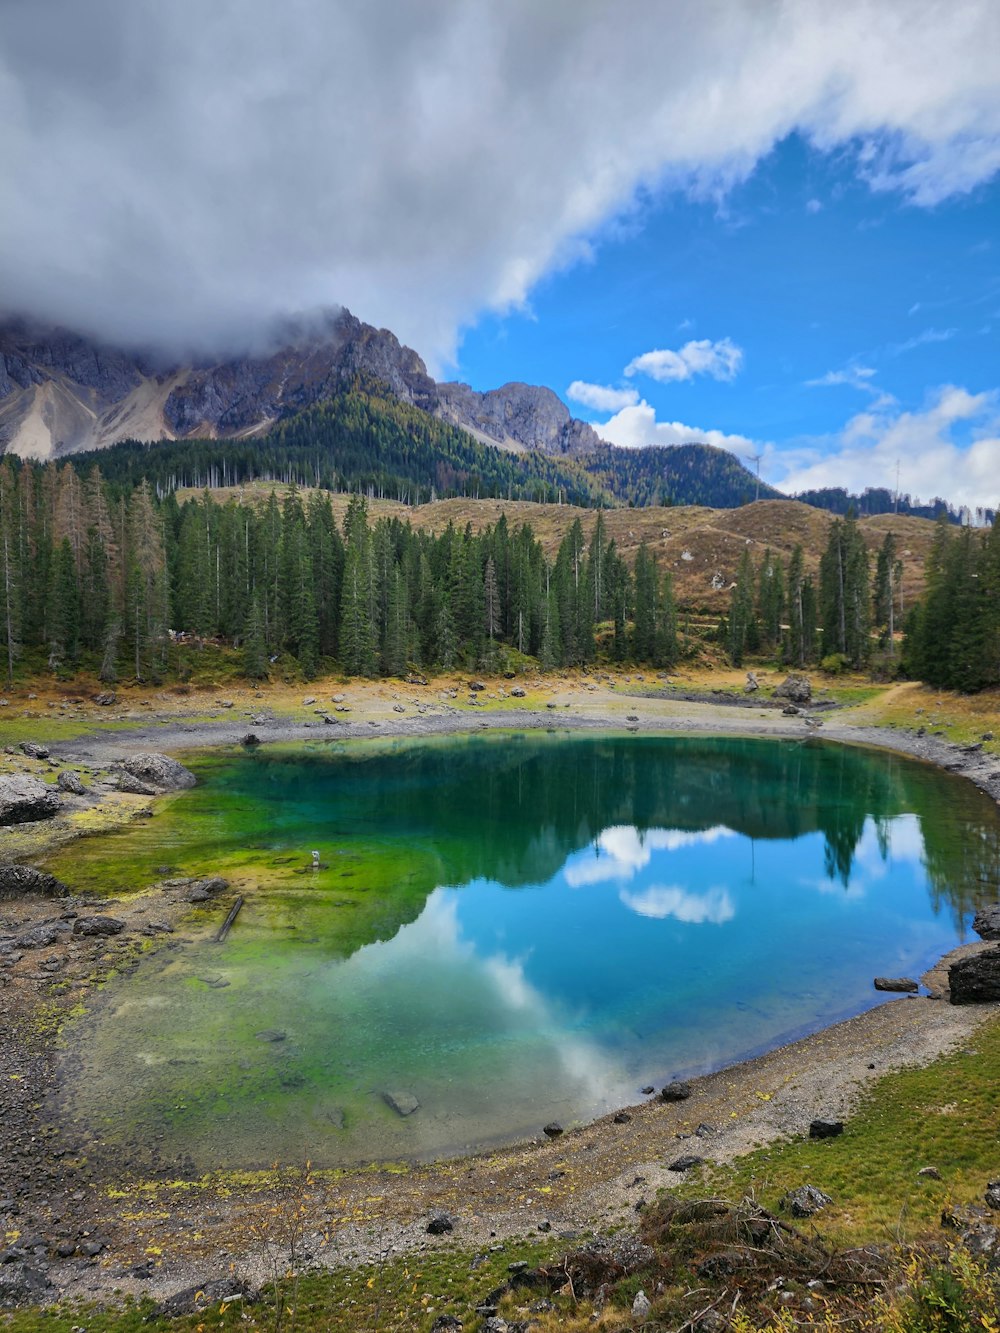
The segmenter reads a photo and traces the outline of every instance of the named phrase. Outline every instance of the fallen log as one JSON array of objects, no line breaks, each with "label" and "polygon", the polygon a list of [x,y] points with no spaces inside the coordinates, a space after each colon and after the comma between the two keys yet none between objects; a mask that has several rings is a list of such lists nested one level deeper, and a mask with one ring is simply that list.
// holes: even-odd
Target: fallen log
[{"label": "fallen log", "polygon": [[244,903],[243,895],[239,895],[235,900],[226,918],[214,937],[214,942],[219,943],[224,941],[236,919]]}]

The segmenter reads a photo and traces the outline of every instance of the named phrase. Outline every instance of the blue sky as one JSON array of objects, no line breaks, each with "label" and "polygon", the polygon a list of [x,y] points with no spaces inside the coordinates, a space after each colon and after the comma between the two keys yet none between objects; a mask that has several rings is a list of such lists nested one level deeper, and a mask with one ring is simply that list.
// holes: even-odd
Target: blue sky
[{"label": "blue sky", "polygon": [[[777,484],[894,484],[898,456],[901,488],[928,496],[933,485],[954,496],[957,479],[937,456],[950,440],[961,451],[996,423],[1000,380],[1000,181],[996,177],[960,196],[923,207],[893,192],[876,191],[860,176],[855,152],[820,152],[794,133],[779,143],[746,180],[719,200],[694,200],[680,192],[646,194],[626,218],[595,237],[590,255],[540,281],[521,308],[482,319],[462,340],[456,374],[482,390],[516,378],[548,384],[605,436],[622,445],[703,437],[745,454],[763,453],[762,474]],[[993,506],[1000,495],[1000,448],[997,442],[993,492],[985,488],[977,503]],[[843,459],[851,422],[858,433],[870,419],[870,433],[858,435],[857,458]],[[963,478],[959,500],[973,505],[977,498]],[[657,349],[681,354],[633,364]],[[627,411],[616,415],[613,393]]]},{"label": "blue sky", "polygon": [[512,379],[550,385],[621,446],[700,439],[763,455],[762,474],[782,486],[894,484],[897,459],[904,490],[976,506],[1000,501],[1000,367],[994,330],[1000,306],[1000,3],[996,0],[427,0],[249,0],[208,7],[196,0],[48,0],[6,6],[0,42],[0,105],[7,185],[0,214],[0,313],[29,314],[113,341],[188,355],[260,350],[283,317],[343,305],[417,349],[437,378],[461,377],[484,389]]}]

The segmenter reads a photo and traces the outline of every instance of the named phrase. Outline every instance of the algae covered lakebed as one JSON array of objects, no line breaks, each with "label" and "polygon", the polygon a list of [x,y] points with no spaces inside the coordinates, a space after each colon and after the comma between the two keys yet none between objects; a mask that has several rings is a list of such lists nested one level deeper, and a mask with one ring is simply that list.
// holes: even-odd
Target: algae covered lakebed
[{"label": "algae covered lakebed", "polygon": [[61,1109],[104,1146],[132,1155],[152,1144],[161,1158],[206,1170],[309,1161],[328,1166],[456,1153],[535,1134],[553,1118],[566,1126],[639,1099],[641,1086],[720,1067],[874,1004],[873,975],[917,975],[962,938],[974,907],[995,897],[1000,823],[994,803],[969,785],[924,764],[878,751],[819,742],[691,737],[493,733],[417,740],[341,742],[201,756],[198,788],[163,802],[155,819],[114,834],[82,840],[50,863],[75,888],[118,894],[170,876],[222,873],[246,896],[246,906],[224,944],[211,942],[226,902],[195,908],[185,930],[106,988],[67,1046],[60,1088]]}]

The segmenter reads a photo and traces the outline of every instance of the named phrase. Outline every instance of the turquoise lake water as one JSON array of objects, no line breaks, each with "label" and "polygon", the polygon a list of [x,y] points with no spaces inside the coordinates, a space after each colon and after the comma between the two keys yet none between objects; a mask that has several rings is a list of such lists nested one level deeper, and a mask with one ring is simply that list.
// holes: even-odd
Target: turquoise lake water
[{"label": "turquoise lake water", "polygon": [[[972,910],[996,896],[1000,825],[994,804],[965,782],[896,755],[818,742],[502,734],[408,742],[346,743],[216,756],[199,765],[201,784],[146,827],[90,844],[77,874],[99,876],[127,861],[140,881],[168,863],[173,874],[245,868],[247,905],[225,945],[209,942],[228,899],[193,917],[185,938],[112,987],[66,1065],[62,1097],[71,1113],[109,1144],[156,1143],[165,1160],[188,1156],[201,1168],[302,1161],[329,1164],[441,1155],[534,1135],[552,1118],[568,1126],[641,1099],[640,1087],[712,1070],[878,1003],[874,975],[916,976],[965,935]],[[312,848],[320,851],[323,869],[305,871]],[[391,1099],[420,1105],[404,1117]]]}]

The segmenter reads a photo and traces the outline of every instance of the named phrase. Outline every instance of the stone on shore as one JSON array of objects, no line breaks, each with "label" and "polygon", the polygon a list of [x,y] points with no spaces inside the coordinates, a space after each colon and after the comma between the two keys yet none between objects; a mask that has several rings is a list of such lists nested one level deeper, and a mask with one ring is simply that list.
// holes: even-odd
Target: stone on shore
[{"label": "stone on shore", "polygon": [[60,807],[60,799],[56,789],[31,776],[20,774],[0,775],[0,826],[35,821],[52,817],[57,813]]},{"label": "stone on shore", "polygon": [[955,1005],[991,1002],[1000,999],[1000,948],[992,948],[953,962],[948,970],[949,980],[950,1002]]},{"label": "stone on shore", "polygon": [[785,698],[795,704],[804,704],[810,702],[812,695],[811,684],[808,678],[799,674],[791,674],[779,685],[774,690],[774,696],[778,698]]},{"label": "stone on shore", "polygon": [[81,780],[77,774],[71,770],[62,770],[58,775],[57,780],[57,784],[60,789],[70,794],[77,795],[81,795],[85,794],[85,788]]},{"label": "stone on shore", "polygon": [[176,760],[163,754],[152,752],[141,752],[128,757],[122,761],[120,766],[127,774],[154,789],[155,793],[183,790],[192,787],[196,784],[196,777]]},{"label": "stone on shore", "polygon": [[9,898],[17,898],[27,895],[39,895],[49,897],[62,897],[69,893],[68,887],[52,875],[29,866],[6,864],[0,864],[0,899]]},{"label": "stone on shore", "polygon": [[125,928],[125,922],[117,918],[105,915],[77,916],[73,926],[73,935],[97,937],[110,937],[120,934]]},{"label": "stone on shore", "polygon": [[661,1090],[660,1099],[666,1103],[678,1102],[689,1099],[691,1095],[691,1086],[685,1081],[673,1081]]},{"label": "stone on shore", "polygon": [[897,978],[875,977],[873,983],[876,990],[885,992],[916,993],[919,989],[919,983],[911,978]]},{"label": "stone on shore", "polygon": [[1000,940],[1000,903],[989,905],[978,910],[973,919],[972,928],[983,940],[992,941]]}]

